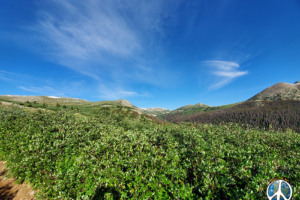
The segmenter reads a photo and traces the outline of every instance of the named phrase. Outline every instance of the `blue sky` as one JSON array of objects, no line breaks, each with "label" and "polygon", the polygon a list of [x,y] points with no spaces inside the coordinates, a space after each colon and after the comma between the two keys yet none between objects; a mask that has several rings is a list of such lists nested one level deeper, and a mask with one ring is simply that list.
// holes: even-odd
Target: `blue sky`
[{"label": "blue sky", "polygon": [[300,80],[300,1],[296,0],[215,0],[182,1],[176,0],[154,0],[150,1],[136,0],[88,0],[84,1],[74,0],[49,0],[45,1],[25,0],[1,0],[0,12],[0,95],[39,95],[81,98],[91,101],[126,99],[136,106],[143,108],[163,107],[172,110],[185,105],[200,103],[216,106],[245,101],[264,89],[279,82],[293,83]]}]

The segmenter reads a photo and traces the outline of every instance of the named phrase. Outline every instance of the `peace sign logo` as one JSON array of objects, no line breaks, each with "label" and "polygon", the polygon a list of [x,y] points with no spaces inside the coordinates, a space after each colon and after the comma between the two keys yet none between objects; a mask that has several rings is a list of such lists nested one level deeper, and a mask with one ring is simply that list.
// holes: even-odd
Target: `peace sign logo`
[{"label": "peace sign logo", "polygon": [[270,183],[267,189],[267,196],[269,200],[290,200],[292,196],[292,188],[289,183],[284,180],[280,179],[279,179]]}]

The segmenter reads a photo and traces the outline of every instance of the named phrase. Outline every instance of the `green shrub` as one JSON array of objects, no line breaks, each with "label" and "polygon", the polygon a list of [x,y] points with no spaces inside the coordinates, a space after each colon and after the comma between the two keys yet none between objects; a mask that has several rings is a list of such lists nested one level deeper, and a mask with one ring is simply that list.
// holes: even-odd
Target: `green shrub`
[{"label": "green shrub", "polygon": [[[0,154],[1,160],[5,160],[9,169],[8,175],[18,177],[19,182],[26,180],[33,184],[40,192],[34,195],[36,199],[103,199],[107,197],[119,199],[264,199],[268,181],[275,177],[285,177],[294,188],[293,199],[299,199],[300,160],[299,147],[300,135],[290,130],[283,134],[275,131],[261,131],[253,129],[244,129],[233,123],[218,125],[197,124],[194,128],[191,123],[171,124],[158,125],[147,121],[142,122],[136,119],[132,120],[121,116],[115,116],[101,110],[98,117],[88,117],[81,114],[75,115],[67,110],[55,112],[40,112],[30,113],[18,108],[4,108],[0,107]],[[89,107],[81,107],[80,112],[87,111]],[[117,118],[123,119],[116,123]]]}]

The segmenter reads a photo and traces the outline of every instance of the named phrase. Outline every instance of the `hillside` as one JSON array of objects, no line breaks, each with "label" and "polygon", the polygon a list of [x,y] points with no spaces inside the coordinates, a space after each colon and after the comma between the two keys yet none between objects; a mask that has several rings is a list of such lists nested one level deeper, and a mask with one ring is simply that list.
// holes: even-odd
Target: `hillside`
[{"label": "hillside", "polygon": [[[269,109],[275,112],[274,108],[270,107],[266,100],[270,101],[287,100],[300,100],[300,82],[298,81],[293,84],[290,84],[282,82],[276,84],[262,91],[246,101],[222,106],[217,106],[213,107],[205,104],[200,103],[193,105],[191,104],[172,110],[161,108],[139,108],[135,106],[128,101],[123,99],[112,101],[104,101],[90,102],[86,100],[73,98],[48,96],[25,96],[5,95],[1,95],[0,99],[17,103],[30,107],[35,106],[43,108],[50,105],[50,109],[56,110],[58,109],[55,105],[74,107],[76,110],[78,106],[84,106],[84,110],[87,110],[86,114],[90,112],[89,107],[96,107],[93,109],[97,109],[100,107],[111,107],[124,106],[130,108],[139,115],[145,114],[149,117],[153,117],[153,120],[163,123],[167,121],[169,122],[178,123],[184,121],[189,121],[197,123],[216,123],[223,119],[228,122],[236,121],[240,116],[244,116],[245,112],[261,112],[262,110]],[[275,121],[275,117],[267,117],[273,123],[277,123],[275,128],[286,128],[286,125]],[[253,123],[253,116],[248,116],[243,122],[250,123],[252,127],[257,127],[258,123]],[[277,111],[281,111],[283,104],[294,104],[290,102],[282,103],[281,101],[276,103]],[[209,117],[203,120],[201,116],[208,116],[199,114],[210,113],[209,116],[214,116],[214,120]],[[260,127],[268,128],[268,122],[261,122]],[[233,110],[235,111],[239,110],[239,114],[232,116]],[[293,107],[293,105],[287,105],[288,108]],[[293,125],[294,129],[299,129],[294,125]],[[261,110],[257,110],[259,107]],[[256,108],[256,111],[252,110]],[[246,103],[251,102],[253,103]]]},{"label": "hillside", "polygon": [[[212,199],[240,199],[247,194],[253,194],[249,199],[262,199],[266,186],[265,182],[276,176],[284,177],[289,176],[289,181],[299,187],[299,165],[297,165],[299,144],[300,120],[300,101],[293,100],[255,101],[248,101],[216,107],[200,104],[183,106],[173,111],[161,108],[140,109],[125,100],[91,102],[69,98],[46,97],[41,100],[48,100],[49,104],[35,101],[39,98],[23,99],[16,98],[9,100],[13,104],[2,101],[0,96],[0,159],[6,161],[10,173],[17,178],[17,182],[29,181],[35,190],[40,190],[34,194],[41,199],[54,199],[59,195],[64,199],[114,199],[122,199],[152,199],[201,199],[211,195]],[[163,117],[175,123],[167,123],[144,112],[160,113],[167,112]],[[270,168],[269,164],[274,162],[274,155],[279,160],[281,168]],[[221,182],[207,182],[215,178]],[[234,185],[225,184],[230,180]],[[300,195],[295,191],[294,196]]]},{"label": "hillside", "polygon": [[194,105],[191,104],[183,106],[174,110],[174,112],[182,112],[187,110],[191,110],[199,108],[201,109],[204,108],[212,107],[210,106],[205,104],[199,103]]},{"label": "hillside", "polygon": [[261,92],[250,98],[248,101],[257,100],[262,100],[260,101],[269,100],[300,100],[300,82],[298,81],[297,81],[293,84],[292,84],[281,82],[267,88]]},{"label": "hillside", "polygon": [[91,102],[84,99],[72,98],[66,97],[46,96],[30,96],[10,95],[0,95],[0,100],[18,103],[19,101],[19,104],[24,105],[24,103],[28,103],[26,104],[33,103],[44,104],[51,106],[58,104],[63,105],[76,106],[80,105],[91,106],[97,106],[95,105],[104,106],[124,106],[132,108],[141,115],[143,113],[140,109],[135,106],[128,101],[124,99],[117,100],[111,101],[101,101]]},{"label": "hillside", "polygon": [[[244,115],[245,109],[256,109],[260,107],[262,110],[266,108],[273,110],[265,101],[293,100],[300,101],[300,82],[297,81],[293,84],[281,82],[267,88],[246,101],[222,106],[211,107],[203,104],[189,105],[181,107],[166,114],[158,115],[157,116],[170,122],[174,122],[176,123],[184,121],[189,121],[197,123],[211,123],[220,122],[221,118],[228,122],[232,119],[232,116],[229,116],[230,111],[240,109],[240,115]],[[206,120],[199,116],[206,116],[208,115],[215,116],[213,117],[217,119],[210,119],[209,116]],[[213,111],[217,111],[210,114],[203,114]],[[277,109],[281,109],[281,105],[277,105]],[[247,122],[250,123],[250,117]],[[270,120],[275,122],[274,119],[270,119]],[[282,125],[281,128],[285,127],[285,125]],[[222,116],[227,114],[227,117]],[[282,103],[277,102],[282,105]],[[219,113],[223,113],[222,115]],[[251,102],[253,103],[246,103]]]},{"label": "hillside", "polygon": [[241,103],[243,102],[238,102],[240,103],[231,104],[220,106],[216,106],[214,107],[207,105],[199,103],[194,105],[190,104],[190,105],[183,106],[170,112],[165,114],[160,114],[156,116],[163,119],[167,119],[165,120],[175,117],[182,117],[192,115],[197,113],[201,113],[208,112],[221,109],[228,108]]},{"label": "hillside", "polygon": [[83,99],[71,98],[65,97],[47,96],[30,96],[12,95],[0,95],[0,99],[8,101],[25,102],[30,102],[45,103],[51,105],[53,105],[57,103],[64,104],[75,105],[82,104],[86,104],[90,102],[88,101]]},{"label": "hillside", "polygon": [[[118,105],[114,101],[109,105],[47,105],[44,109],[52,112],[45,112],[37,107],[44,105],[32,102],[26,103],[22,106],[29,105],[34,109],[26,110],[17,106],[10,106],[6,103],[0,103],[0,160],[6,162],[5,178],[14,178],[18,184],[24,182],[30,184],[35,192],[34,197],[41,200],[48,199],[206,199],[245,199],[264,199],[268,181],[275,177],[288,177],[289,181],[295,188],[299,188],[299,161],[300,135],[289,130],[284,134],[272,131],[261,131],[253,129],[244,129],[236,124],[230,123],[222,125],[193,124],[189,123],[171,124],[165,124],[153,123],[145,114],[139,115],[132,108]],[[2,188],[2,199],[13,199],[13,196],[6,197],[11,187]],[[295,199],[299,199],[299,190],[292,193]],[[247,102],[251,106],[256,106],[251,104],[257,102]],[[278,163],[281,167],[273,167]],[[32,196],[25,199],[32,199]]]},{"label": "hillside", "polygon": [[159,114],[168,112],[169,110],[165,109],[157,108],[142,109],[135,106],[128,101],[129,100],[122,99],[110,101],[100,101],[92,102],[82,99],[65,97],[47,96],[31,96],[9,95],[0,95],[0,100],[10,102],[21,105],[21,106],[30,107],[46,108],[55,110],[60,109],[56,106],[58,103],[61,107],[66,106],[70,109],[72,106],[74,109],[81,108],[88,111],[86,113],[90,112],[90,109],[87,107],[95,107],[93,106],[102,107],[113,107],[122,106],[130,108],[138,114],[138,115],[147,114],[148,118],[151,116],[153,120],[162,123],[166,121],[156,116]]},{"label": "hillside", "polygon": [[141,111],[147,114],[154,116],[165,114],[169,113],[170,111],[170,110],[163,108],[139,108]]}]

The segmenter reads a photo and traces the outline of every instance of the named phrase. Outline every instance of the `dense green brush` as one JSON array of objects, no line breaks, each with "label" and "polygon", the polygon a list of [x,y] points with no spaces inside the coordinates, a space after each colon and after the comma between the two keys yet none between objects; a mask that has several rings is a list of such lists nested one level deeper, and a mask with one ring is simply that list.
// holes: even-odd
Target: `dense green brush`
[{"label": "dense green brush", "polygon": [[0,150],[1,160],[6,160],[10,176],[18,177],[18,182],[29,181],[35,189],[40,189],[39,193],[34,196],[38,199],[206,199],[266,199],[266,192],[268,181],[275,177],[286,177],[293,188],[293,199],[300,199],[299,189],[300,185],[300,137],[297,133],[290,131],[283,133],[271,131],[260,131],[252,129],[244,129],[232,123],[221,126],[211,125],[200,125],[195,126],[189,123],[161,125],[152,122],[143,117],[137,118],[132,112],[122,111],[122,108],[98,108],[92,116],[77,115],[71,110],[52,112],[30,112],[17,108],[4,108],[0,106]]}]

